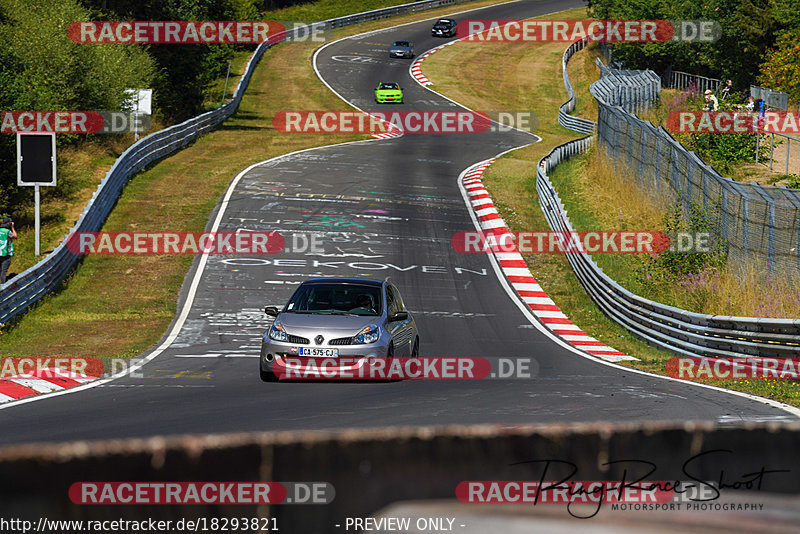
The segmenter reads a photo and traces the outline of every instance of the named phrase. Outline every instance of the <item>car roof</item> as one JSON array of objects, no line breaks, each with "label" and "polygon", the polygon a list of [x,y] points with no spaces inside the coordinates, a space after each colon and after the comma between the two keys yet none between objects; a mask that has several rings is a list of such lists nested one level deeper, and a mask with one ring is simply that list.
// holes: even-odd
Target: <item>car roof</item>
[{"label": "car roof", "polygon": [[318,284],[326,283],[331,284],[354,284],[378,287],[383,285],[385,281],[367,278],[351,277],[321,277],[319,278],[314,278],[306,280],[301,285]]},{"label": "car roof", "polygon": [[438,19],[437,18],[437,23],[440,22],[454,22],[454,19],[442,18]]},{"label": "car roof", "polygon": [[403,46],[407,46],[411,44],[411,42],[407,40],[398,40],[394,42],[394,45]]}]

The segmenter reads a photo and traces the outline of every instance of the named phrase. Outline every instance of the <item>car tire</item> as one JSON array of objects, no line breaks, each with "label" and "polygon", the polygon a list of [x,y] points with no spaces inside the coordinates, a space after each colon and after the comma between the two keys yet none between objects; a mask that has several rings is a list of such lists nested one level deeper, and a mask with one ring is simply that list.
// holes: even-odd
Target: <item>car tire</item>
[{"label": "car tire", "polygon": [[[393,360],[395,359],[394,352],[394,347],[392,342],[387,350],[386,360],[386,370],[391,369]],[[402,381],[402,378],[389,378],[388,376],[384,379],[388,382],[398,382]]]},{"label": "car tire", "polygon": [[411,357],[415,358],[419,357],[419,340],[420,339],[416,338],[415,339],[411,354]]}]

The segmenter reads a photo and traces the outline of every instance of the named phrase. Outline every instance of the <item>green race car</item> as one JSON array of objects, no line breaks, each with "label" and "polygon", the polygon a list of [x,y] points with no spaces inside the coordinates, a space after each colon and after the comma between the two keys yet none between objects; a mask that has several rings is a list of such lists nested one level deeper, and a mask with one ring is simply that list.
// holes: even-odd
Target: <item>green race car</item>
[{"label": "green race car", "polygon": [[375,101],[378,103],[403,103],[403,93],[401,88],[398,83],[392,82],[380,82],[375,90]]}]

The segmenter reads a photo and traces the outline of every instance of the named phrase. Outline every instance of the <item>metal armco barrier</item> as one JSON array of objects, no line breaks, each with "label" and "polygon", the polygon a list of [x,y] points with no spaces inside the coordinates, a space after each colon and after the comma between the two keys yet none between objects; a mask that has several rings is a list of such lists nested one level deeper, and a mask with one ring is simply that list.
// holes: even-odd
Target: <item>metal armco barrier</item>
[{"label": "metal armco barrier", "polygon": [[597,58],[596,63],[601,71],[601,79],[590,86],[590,92],[600,104],[620,107],[628,113],[633,114],[648,110],[653,103],[660,98],[661,80],[657,74],[649,70],[634,70],[610,69]]},{"label": "metal armco barrier", "polygon": [[569,115],[574,111],[575,105],[575,93],[572,85],[569,79],[567,68],[567,64],[570,58],[578,51],[584,48],[587,43],[587,39],[582,39],[572,44],[567,48],[562,56],[562,69],[564,82],[569,98],[565,103],[559,106],[558,117],[559,124],[564,127],[577,132],[589,134],[594,133],[597,124],[593,121]]},{"label": "metal armco barrier", "polygon": [[[130,178],[151,163],[172,153],[190,143],[200,135],[214,129],[237,110],[256,65],[263,54],[272,44],[265,42],[259,45],[250,59],[231,99],[219,108],[147,136],[130,146],[116,161],[100,184],[70,233],[99,231]],[[0,286],[0,325],[9,323],[47,294],[54,292],[72,270],[82,256],[75,255],[66,248],[66,238],[47,257]],[[470,0],[425,0],[331,19],[315,24],[314,29],[322,30],[346,26],[368,21],[462,3]],[[309,27],[302,27],[286,32],[289,38],[303,34]]]},{"label": "metal armco barrier", "polygon": [[772,109],[785,111],[788,110],[788,94],[785,92],[763,87],[751,85],[750,88],[750,95],[757,99],[762,99],[767,107]]},{"label": "metal armco barrier", "polygon": [[[656,346],[681,355],[713,357],[744,357],[749,356],[800,357],[800,319],[778,319],[709,315],[690,312],[643,298],[625,289],[604,273],[588,253],[568,252],[567,257],[578,279],[591,298],[604,313],[625,328]],[[537,188],[541,207],[553,231],[574,231],[561,200],[546,175],[559,163],[575,155],[584,153],[596,139],[595,135],[563,144],[555,148],[539,162],[537,170]],[[605,82],[591,87],[595,98],[622,94]],[[628,93],[629,98],[619,104],[631,109],[641,104],[637,95],[648,94],[647,89],[641,92]],[[649,73],[641,77],[643,87],[654,80]],[[616,107],[615,112],[640,122],[644,122]],[[600,121],[598,134],[602,139],[604,123]],[[601,113],[603,108],[614,109],[600,101]],[[564,79],[569,80],[564,63]],[[615,80],[623,76],[610,76]],[[678,144],[675,150],[684,148]]]},{"label": "metal armco barrier", "polygon": [[668,82],[671,89],[679,89],[683,90],[692,88],[695,93],[699,94],[709,89],[716,93],[723,80],[701,76],[679,71],[671,71]]}]

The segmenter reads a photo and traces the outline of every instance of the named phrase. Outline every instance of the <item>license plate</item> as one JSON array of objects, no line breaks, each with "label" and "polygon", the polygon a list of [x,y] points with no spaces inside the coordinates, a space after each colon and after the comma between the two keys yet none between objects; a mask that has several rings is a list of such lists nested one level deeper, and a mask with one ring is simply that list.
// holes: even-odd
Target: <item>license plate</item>
[{"label": "license plate", "polygon": [[338,357],[338,349],[322,348],[315,348],[300,348],[300,353],[298,354],[302,356],[315,357]]}]

